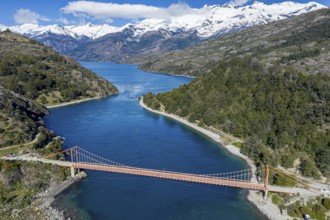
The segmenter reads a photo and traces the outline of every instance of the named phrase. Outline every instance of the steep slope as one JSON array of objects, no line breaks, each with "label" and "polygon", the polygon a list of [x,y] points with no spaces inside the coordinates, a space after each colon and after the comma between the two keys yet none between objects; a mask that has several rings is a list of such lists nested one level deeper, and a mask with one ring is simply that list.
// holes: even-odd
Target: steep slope
[{"label": "steep slope", "polygon": [[52,47],[57,51],[62,53],[68,51],[75,49],[79,45],[86,42],[99,38],[107,34],[121,31],[122,28],[113,27],[109,25],[104,24],[100,25],[95,25],[88,23],[84,25],[74,26],[73,25],[69,26],[51,25],[43,26],[35,24],[24,24],[16,26],[6,27],[8,26],[0,26],[0,30],[4,31],[8,29],[14,32],[34,39],[48,46]]},{"label": "steep slope", "polygon": [[193,45],[201,41],[201,39],[197,37],[196,32],[172,33],[166,30],[149,31],[143,34],[137,39],[133,39],[134,32],[130,29],[126,29],[122,32],[107,35],[94,41],[89,41],[84,44],[81,44],[73,50],[66,53],[78,60],[87,61],[105,61],[128,62],[133,57],[137,57],[161,52],[166,52],[171,50],[182,49]]},{"label": "steep slope", "polygon": [[79,38],[78,39],[71,36],[66,35],[56,34],[48,32],[47,32],[30,38],[34,39],[43,44],[51,47],[62,54],[68,51],[74,50],[76,48],[81,44],[90,41],[91,39],[83,36]]},{"label": "steep slope", "polygon": [[[143,99],[149,107],[178,115],[205,127],[218,129],[232,134],[245,140],[240,150],[257,162],[269,163],[275,165],[279,164],[288,167],[293,167],[294,161],[298,161],[300,171],[306,176],[319,177],[318,168],[325,176],[330,177],[330,166],[328,162],[330,157],[330,76],[328,70],[330,66],[329,52],[330,31],[329,24],[330,10],[328,9],[292,19],[290,22],[273,24],[260,28],[261,34],[254,29],[222,39],[212,41],[196,47],[200,48],[208,44],[218,48],[224,47],[232,49],[227,54],[212,62],[207,68],[210,70],[188,84],[170,92],[158,94],[146,94]],[[287,34],[279,39],[278,33],[292,27],[297,21],[301,22],[300,29],[282,32]],[[259,41],[261,38],[242,38],[266,34],[265,30],[269,30],[268,35],[276,38],[267,38],[269,41]],[[300,67],[306,65],[299,62],[308,62],[312,64],[307,64],[312,70]],[[188,60],[190,54],[182,53],[181,58]],[[198,57],[203,57],[200,53],[209,58],[206,52],[200,50]],[[283,54],[289,48],[296,52]],[[317,52],[313,52],[322,46],[326,52],[321,49]],[[232,48],[245,48],[238,51]],[[279,53],[281,60],[277,58]]]},{"label": "steep slope", "polygon": [[116,89],[111,83],[88,70],[82,67],[75,61],[68,57],[61,56],[49,47],[47,47],[31,39],[25,38],[15,34],[4,32],[0,34],[0,73],[1,85],[10,90],[16,93],[38,101],[43,104],[50,105],[85,98],[100,97],[116,93]]},{"label": "steep slope", "polygon": [[31,100],[27,99],[12,92],[5,88],[0,85],[0,147],[10,145],[14,145],[22,143],[26,143],[30,141],[37,135],[39,127],[43,126],[43,123],[41,119],[44,115],[48,113],[47,109],[43,107],[39,104]]},{"label": "steep slope", "polygon": [[49,105],[87,98],[100,97],[118,93],[117,89],[111,83],[88,70],[82,67],[76,62],[70,58],[66,57],[60,55],[49,47],[42,45],[34,40],[9,32],[0,32],[0,123],[1,127],[0,132],[0,147],[25,143],[34,139],[39,132],[43,133],[39,139],[43,143],[34,147],[41,147],[42,144],[47,144],[54,136],[43,127],[42,117],[47,114],[47,110],[40,105],[44,104]]},{"label": "steep slope", "polygon": [[136,59],[135,62],[140,63],[140,68],[150,71],[176,74],[199,75],[209,71],[217,62],[228,59],[232,56],[253,56],[263,63],[267,63],[270,65],[293,66],[298,69],[311,74],[320,73],[329,73],[330,41],[329,39],[330,9],[323,9],[314,12],[266,25],[256,27],[230,35],[202,43],[185,50],[172,52],[162,55],[149,57],[141,59]]}]

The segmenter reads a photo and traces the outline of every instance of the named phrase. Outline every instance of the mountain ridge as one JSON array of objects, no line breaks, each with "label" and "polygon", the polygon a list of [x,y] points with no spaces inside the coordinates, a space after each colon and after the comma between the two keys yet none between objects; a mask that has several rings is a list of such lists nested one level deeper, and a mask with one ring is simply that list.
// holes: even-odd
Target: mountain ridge
[{"label": "mountain ridge", "polygon": [[[240,56],[252,55],[257,59],[262,60],[270,65],[291,65],[300,70],[312,74],[322,72],[326,74],[330,71],[327,61],[330,55],[326,35],[329,28],[329,9],[322,9],[288,19],[277,21],[266,25],[254,27],[222,37],[203,42],[192,47],[167,53],[139,58],[134,59],[133,62],[139,64],[141,69],[153,72],[159,72],[168,74],[189,75],[198,76],[211,70],[214,65],[218,62],[227,59],[233,55]],[[295,47],[295,40],[300,44]],[[303,36],[299,36],[302,32]],[[320,31],[324,29],[322,33]]]},{"label": "mountain ridge", "polygon": [[[221,5],[206,5],[201,8],[209,12],[197,19],[196,16],[187,17],[183,17],[183,19],[170,20],[162,19],[145,19],[136,23],[129,23],[120,27],[113,26],[106,24],[92,24],[91,22],[81,25],[69,25],[63,26],[56,24],[43,26],[36,24],[25,24],[13,26],[0,26],[0,30],[4,30],[8,28],[12,31],[32,38],[47,33],[51,33],[61,35],[67,35],[79,40],[82,37],[87,37],[93,40],[104,36],[111,33],[119,32],[125,29],[137,29],[133,36],[138,37],[149,31],[156,31],[162,29],[174,32],[185,31],[193,29],[196,29],[200,38],[208,38],[217,34],[221,28],[210,28],[210,24],[216,25],[225,22],[230,19],[239,19],[241,23],[246,22],[243,18],[250,20],[254,20],[257,18],[264,19],[268,22],[282,19],[326,7],[323,5],[313,1],[303,4],[290,1],[286,1],[281,3],[276,3],[268,5],[261,2],[255,1],[253,4],[241,7],[236,7],[229,4]],[[237,22],[231,20],[229,23],[234,23],[234,27]],[[256,21],[257,24],[263,24],[259,21]],[[228,26],[223,27],[228,29]],[[251,19],[253,15],[255,18]],[[186,18],[193,18],[189,20]]]},{"label": "mountain ridge", "polygon": [[[202,12],[169,19],[145,19],[135,23],[129,23],[121,27],[115,27],[107,24],[97,25],[92,24],[63,26],[55,25],[42,26],[34,24],[25,24],[18,26],[6,27],[8,26],[0,26],[0,30],[10,29],[10,30],[35,39],[42,43],[52,47],[59,52],[68,54],[81,61],[108,61],[125,62],[137,54],[131,50],[102,51],[102,53],[95,52],[82,57],[80,51],[90,46],[94,49],[100,42],[107,38],[111,41],[118,43],[115,39],[121,36],[120,43],[129,47],[133,45],[134,49],[144,50],[138,56],[148,53],[156,53],[184,48],[203,41],[248,28],[253,26],[260,25],[298,15],[327,7],[315,2],[311,2],[303,4],[288,1],[280,3],[268,5],[260,2],[256,2],[251,5],[240,7],[235,7],[231,5],[206,5],[200,9]],[[156,32],[159,38],[152,37],[148,40],[154,43],[150,49],[150,44],[144,47],[144,42],[140,43],[141,39],[145,39],[149,35]],[[168,48],[161,42],[169,39],[174,43]],[[187,42],[192,37],[196,39],[191,43]],[[112,53],[120,53],[120,56],[112,55]],[[193,32],[195,36],[186,37]],[[116,46],[109,43],[109,46]],[[159,46],[163,49],[158,50]],[[77,51],[72,51],[77,48]]]}]

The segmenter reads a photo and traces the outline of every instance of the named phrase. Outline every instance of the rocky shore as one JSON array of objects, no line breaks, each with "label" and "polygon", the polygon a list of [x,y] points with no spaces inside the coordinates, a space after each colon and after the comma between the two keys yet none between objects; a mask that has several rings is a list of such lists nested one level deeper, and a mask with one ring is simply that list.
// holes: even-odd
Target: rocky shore
[{"label": "rocky shore", "polygon": [[59,184],[57,183],[52,183],[48,189],[43,192],[38,194],[36,200],[31,204],[29,208],[34,210],[38,219],[42,219],[47,220],[61,220],[70,219],[65,216],[64,210],[60,210],[53,206],[54,200],[55,202],[55,197],[58,195],[70,186],[76,181],[78,181],[87,176],[86,172],[81,171],[73,178],[69,177],[64,181]]}]

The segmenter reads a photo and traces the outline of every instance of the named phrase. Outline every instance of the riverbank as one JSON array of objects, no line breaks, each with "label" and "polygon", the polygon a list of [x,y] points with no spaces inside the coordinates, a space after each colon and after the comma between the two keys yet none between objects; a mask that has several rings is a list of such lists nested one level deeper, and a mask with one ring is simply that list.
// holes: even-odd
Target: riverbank
[{"label": "riverbank", "polygon": [[71,105],[78,104],[83,102],[92,101],[90,100],[95,100],[103,98],[104,97],[99,97],[99,96],[97,97],[89,98],[78,100],[73,101],[69,102],[62,103],[54,105],[46,105],[45,107],[49,109],[60,107]]},{"label": "riverbank", "polygon": [[[143,101],[143,97],[140,97],[139,103],[143,108],[151,112],[162,115],[169,118],[173,119],[197,131],[223,146],[227,150],[232,154],[246,161],[252,170],[255,170],[256,168],[253,161],[249,158],[241,153],[239,148],[231,144],[228,144],[224,141],[225,137],[221,137],[221,135],[207,129],[201,127],[195,124],[190,122],[185,119],[175,115],[164,112],[154,110],[146,106]],[[271,220],[282,220],[293,219],[287,215],[282,215],[278,207],[269,200],[264,201],[262,195],[258,195],[256,191],[250,191],[247,199],[259,209],[263,213]],[[256,181],[256,179],[252,179],[252,181]]]},{"label": "riverbank", "polygon": [[225,139],[227,137],[223,137],[219,134],[197,125],[188,121],[187,120],[176,115],[170,114],[163,112],[154,110],[146,106],[143,101],[142,97],[139,102],[140,105],[147,110],[157,114],[161,114],[162,115],[173,119],[189,127],[190,127],[206,136],[216,142],[219,143],[227,150],[232,154],[245,160],[246,162],[250,167],[251,168],[255,170],[256,168],[253,161],[249,158],[241,153],[239,148],[231,144],[226,143]]}]

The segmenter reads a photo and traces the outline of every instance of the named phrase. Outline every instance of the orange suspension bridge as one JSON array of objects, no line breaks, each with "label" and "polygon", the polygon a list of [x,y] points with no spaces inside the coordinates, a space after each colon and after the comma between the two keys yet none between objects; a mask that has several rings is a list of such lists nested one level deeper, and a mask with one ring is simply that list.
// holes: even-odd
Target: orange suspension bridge
[{"label": "orange suspension bridge", "polygon": [[291,194],[297,192],[290,188],[274,186],[268,184],[269,172],[269,168],[267,164],[264,169],[249,169],[224,173],[208,174],[196,174],[150,169],[124,165],[99,156],[85,150],[76,146],[63,151],[70,154],[70,161],[53,160],[41,158],[21,156],[9,158],[5,158],[3,159],[17,160],[39,161],[45,163],[49,163],[71,168],[71,176],[74,177],[76,169],[81,169],[101,171],[133,175],[166,179],[173,180],[215,185],[253,190],[263,191],[265,195],[269,192],[287,193]]}]

